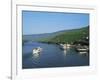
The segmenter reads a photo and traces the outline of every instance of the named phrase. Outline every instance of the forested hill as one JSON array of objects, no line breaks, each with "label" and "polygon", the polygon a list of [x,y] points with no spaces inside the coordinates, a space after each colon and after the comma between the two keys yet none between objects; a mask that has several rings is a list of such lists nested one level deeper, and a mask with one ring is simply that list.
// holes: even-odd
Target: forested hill
[{"label": "forested hill", "polygon": [[54,43],[73,43],[73,42],[81,40],[87,37],[89,37],[89,27],[84,27],[86,28],[77,29],[73,30],[75,29],[71,30],[70,30],[61,34],[56,36],[53,38],[47,41]]},{"label": "forested hill", "polygon": [[29,35],[25,36],[24,34],[23,39],[24,40],[28,40],[41,42],[54,43],[72,43],[76,41],[80,40],[86,37],[89,37],[89,26],[81,28],[78,29],[64,30],[59,31],[51,33],[40,34],[34,35]]},{"label": "forested hill", "polygon": [[43,42],[54,43],[73,43],[73,42],[81,40],[87,37],[89,37],[89,27],[83,27],[85,28],[76,29],[64,31],[64,32],[60,34],[55,36],[55,37],[51,38],[47,38],[41,39],[39,40]]}]

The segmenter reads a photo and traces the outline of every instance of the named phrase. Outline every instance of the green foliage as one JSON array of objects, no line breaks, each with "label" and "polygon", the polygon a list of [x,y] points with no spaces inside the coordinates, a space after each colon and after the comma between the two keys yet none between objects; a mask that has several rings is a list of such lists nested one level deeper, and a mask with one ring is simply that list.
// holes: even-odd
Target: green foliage
[{"label": "green foliage", "polygon": [[81,39],[87,36],[88,36],[88,34],[87,30],[85,30],[81,29],[83,30],[79,30],[73,31],[75,30],[67,32],[66,32],[53,38],[54,39],[51,39],[52,42],[61,43],[69,43],[80,40]]},{"label": "green foliage", "polygon": [[76,41],[80,40],[85,37],[89,36],[89,29],[88,28],[90,27],[84,27],[86,28],[76,29],[70,30],[56,36],[52,38],[47,38],[41,39],[38,41],[42,42],[55,43],[59,43],[57,44],[62,43],[72,43]]}]

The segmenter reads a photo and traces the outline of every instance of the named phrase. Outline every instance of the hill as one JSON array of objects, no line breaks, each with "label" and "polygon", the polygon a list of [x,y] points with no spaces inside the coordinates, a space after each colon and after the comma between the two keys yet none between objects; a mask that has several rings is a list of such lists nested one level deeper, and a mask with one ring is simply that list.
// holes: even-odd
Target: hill
[{"label": "hill", "polygon": [[50,40],[53,42],[57,41],[55,42],[57,43],[72,43],[76,41],[78,41],[88,36],[89,32],[88,34],[88,28],[81,28],[83,29],[74,30],[67,32],[64,33],[55,37],[52,39]]},{"label": "hill", "polygon": [[23,41],[36,41],[40,42],[53,43],[59,43],[57,44],[62,43],[73,43],[83,39],[86,37],[89,37],[89,26],[81,28],[78,29],[64,30],[59,31],[51,33],[38,34],[28,35],[23,35]]},{"label": "hill", "polygon": [[[73,43],[77,41],[81,40],[87,37],[89,37],[89,27],[85,27],[83,28],[70,30],[61,31],[61,33],[51,38],[47,37],[49,38],[46,38],[42,39],[42,38],[39,40],[38,41],[42,42],[55,43]],[[59,33],[59,32],[58,31],[58,33]]]}]

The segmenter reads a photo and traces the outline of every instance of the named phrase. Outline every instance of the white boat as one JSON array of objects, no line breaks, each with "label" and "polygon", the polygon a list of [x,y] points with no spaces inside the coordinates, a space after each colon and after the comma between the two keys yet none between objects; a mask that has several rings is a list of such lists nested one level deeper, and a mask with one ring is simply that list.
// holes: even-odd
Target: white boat
[{"label": "white boat", "polygon": [[69,44],[60,44],[61,48],[65,50],[71,47],[71,45]]},{"label": "white boat", "polygon": [[42,48],[38,47],[33,49],[33,54],[37,54],[41,52],[42,50]]},{"label": "white boat", "polygon": [[87,52],[78,52],[81,54],[87,54]]},{"label": "white boat", "polygon": [[87,51],[88,49],[83,48],[83,49],[80,48],[76,50],[81,51]]},{"label": "white boat", "polygon": [[83,46],[80,45],[76,46],[76,51],[80,53],[81,54],[88,54],[89,52],[89,47],[87,46]]}]

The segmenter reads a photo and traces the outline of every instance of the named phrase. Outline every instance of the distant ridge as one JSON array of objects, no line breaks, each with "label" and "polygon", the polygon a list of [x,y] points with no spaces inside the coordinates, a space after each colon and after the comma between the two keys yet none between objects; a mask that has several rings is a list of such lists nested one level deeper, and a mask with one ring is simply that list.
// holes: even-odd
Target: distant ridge
[{"label": "distant ridge", "polygon": [[27,40],[36,41],[45,41],[45,39],[48,40],[52,39],[50,40],[55,39],[55,37],[64,35],[66,32],[74,32],[72,31],[76,32],[82,30],[88,30],[89,26],[86,26],[86,27],[75,29],[65,30],[57,31],[52,33],[48,33],[38,34],[24,35],[23,36],[23,40]]}]

